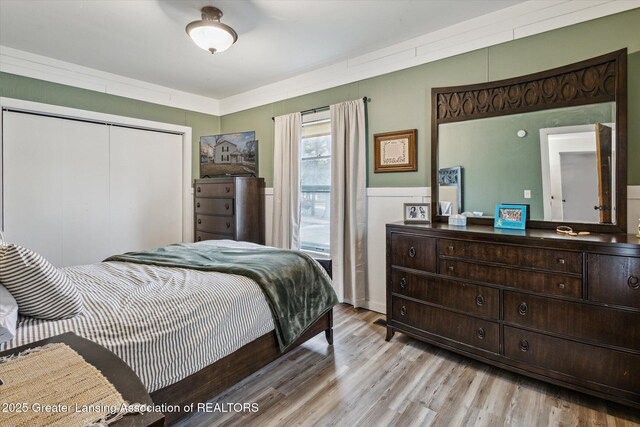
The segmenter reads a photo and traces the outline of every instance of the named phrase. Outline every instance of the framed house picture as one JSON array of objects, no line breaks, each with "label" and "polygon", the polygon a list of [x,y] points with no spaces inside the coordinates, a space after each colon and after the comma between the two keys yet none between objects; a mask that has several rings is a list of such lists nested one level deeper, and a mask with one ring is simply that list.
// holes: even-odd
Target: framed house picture
[{"label": "framed house picture", "polygon": [[258,165],[258,141],[256,140],[254,131],[235,133],[217,135],[203,136],[200,139],[200,178],[208,178],[224,176],[258,176],[257,163]]},{"label": "framed house picture", "polygon": [[374,173],[385,172],[394,172],[417,171],[416,151],[417,149],[417,129],[383,133],[374,135],[374,161],[375,159]]},{"label": "framed house picture", "polygon": [[404,203],[404,223],[431,223],[430,212],[430,203]]},{"label": "framed house picture", "polygon": [[525,229],[527,216],[527,205],[513,205],[501,204],[496,206],[494,221],[494,228],[517,229]]}]

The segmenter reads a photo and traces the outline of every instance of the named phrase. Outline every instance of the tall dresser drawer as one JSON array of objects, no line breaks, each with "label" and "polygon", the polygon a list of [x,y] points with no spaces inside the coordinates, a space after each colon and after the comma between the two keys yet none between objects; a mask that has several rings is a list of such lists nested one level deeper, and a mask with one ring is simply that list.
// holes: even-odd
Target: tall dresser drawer
[{"label": "tall dresser drawer", "polygon": [[200,183],[196,184],[195,189],[195,193],[196,197],[233,197],[235,193],[235,187],[234,183],[231,182],[227,183]]},{"label": "tall dresser drawer", "polygon": [[212,233],[229,234],[234,234],[234,222],[233,217],[229,216],[196,215],[196,229],[199,231],[203,231]]},{"label": "tall dresser drawer", "polygon": [[453,257],[474,259],[480,261],[492,262],[560,272],[582,274],[582,254],[578,252],[563,251],[489,243],[464,241],[445,239],[440,239],[438,247],[439,254]]},{"label": "tall dresser drawer", "polygon": [[620,310],[588,304],[541,297],[513,292],[504,291],[504,318],[506,322],[557,334],[589,340],[609,345],[632,349],[640,352],[640,329],[634,325],[640,325],[640,313],[627,310]]},{"label": "tall dresser drawer", "polygon": [[230,216],[234,214],[234,199],[219,198],[221,199],[212,199],[196,198],[195,214],[204,213],[214,215]]},{"label": "tall dresser drawer", "polygon": [[195,234],[195,240],[196,242],[208,240],[232,239],[230,235],[224,234],[219,234],[211,233],[200,231],[197,230]]},{"label": "tall dresser drawer", "polygon": [[511,268],[507,268],[450,259],[440,259],[440,273],[448,276],[495,284],[537,292],[576,298],[580,298],[582,294],[582,279],[577,277]]},{"label": "tall dresser drawer", "polygon": [[560,372],[564,375],[589,381],[606,386],[628,391],[640,396],[640,355],[623,352],[557,338],[505,326],[504,331],[504,345],[505,357],[555,372]]},{"label": "tall dresser drawer", "polygon": [[500,312],[499,291],[496,289],[428,276],[413,274],[394,268],[392,268],[392,286],[393,292],[423,301],[466,312],[471,315],[493,318],[497,320]]},{"label": "tall dresser drawer", "polygon": [[611,304],[640,308],[640,258],[616,256],[588,254],[588,299],[594,301]]},{"label": "tall dresser drawer", "polygon": [[436,255],[436,239],[417,235],[392,233],[391,242],[393,249],[391,256],[391,261],[392,265],[400,266],[435,273],[437,260]]},{"label": "tall dresser drawer", "polygon": [[456,313],[396,297],[393,297],[392,319],[421,330],[465,344],[499,354],[499,325],[496,323]]}]

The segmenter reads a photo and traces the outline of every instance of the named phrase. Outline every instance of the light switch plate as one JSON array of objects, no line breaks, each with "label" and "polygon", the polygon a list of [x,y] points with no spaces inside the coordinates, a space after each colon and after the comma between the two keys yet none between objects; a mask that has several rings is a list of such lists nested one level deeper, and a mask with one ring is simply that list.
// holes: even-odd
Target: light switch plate
[{"label": "light switch plate", "polygon": [[531,197],[531,190],[524,190],[524,198],[526,199],[530,199]]}]

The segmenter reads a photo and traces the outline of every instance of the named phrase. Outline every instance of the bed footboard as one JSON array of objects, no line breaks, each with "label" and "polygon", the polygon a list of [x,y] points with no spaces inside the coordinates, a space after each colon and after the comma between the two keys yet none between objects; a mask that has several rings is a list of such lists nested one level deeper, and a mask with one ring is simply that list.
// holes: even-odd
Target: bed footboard
[{"label": "bed footboard", "polygon": [[[333,345],[333,314],[331,309],[317,321],[292,345],[284,353],[280,352],[277,344],[275,332],[268,333],[249,343],[233,353],[204,368],[198,372],[176,383],[151,393],[151,397],[156,405],[164,404],[169,405],[184,406],[193,403],[205,402],[227,389],[318,334],[324,331],[328,344]],[[167,424],[171,424],[180,418],[189,414],[181,412],[173,412],[165,414]]]}]

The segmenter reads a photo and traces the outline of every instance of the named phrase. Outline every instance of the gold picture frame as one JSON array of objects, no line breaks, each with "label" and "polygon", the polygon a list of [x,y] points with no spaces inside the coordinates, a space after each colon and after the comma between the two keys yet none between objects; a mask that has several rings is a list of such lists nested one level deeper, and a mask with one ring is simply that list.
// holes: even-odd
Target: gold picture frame
[{"label": "gold picture frame", "polygon": [[416,150],[417,152],[417,129],[412,129],[408,130],[398,131],[376,134],[374,136],[374,156],[375,162],[374,169],[374,173],[385,172],[398,172],[417,171]]}]

